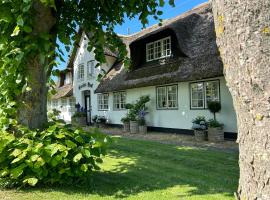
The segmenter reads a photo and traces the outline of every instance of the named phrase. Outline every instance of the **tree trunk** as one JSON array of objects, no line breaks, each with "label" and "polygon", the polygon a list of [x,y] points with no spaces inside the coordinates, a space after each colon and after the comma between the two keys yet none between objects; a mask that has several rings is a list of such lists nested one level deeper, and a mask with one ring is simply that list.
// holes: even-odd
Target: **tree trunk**
[{"label": "tree trunk", "polygon": [[[47,121],[47,93],[48,89],[46,85],[47,81],[46,67],[49,61],[47,59],[44,64],[41,61],[39,52],[38,52],[27,61],[26,71],[28,79],[29,85],[28,85],[31,89],[31,91],[24,93],[19,99],[21,103],[18,110],[18,119],[19,123],[26,126],[30,128],[30,129],[43,128]],[[56,20],[55,19],[53,12],[51,8],[45,6],[39,1],[34,1],[33,5],[36,15],[32,34],[37,36],[43,33],[51,34]]]},{"label": "tree trunk", "polygon": [[238,199],[245,200],[270,200],[270,65],[270,6],[270,0],[247,0],[243,1],[237,0],[212,0],[217,40],[220,52],[224,65],[224,72],[227,83],[233,98],[234,106],[237,114],[238,128],[238,137],[237,142],[239,143],[240,153],[239,157],[240,175],[238,191]]}]

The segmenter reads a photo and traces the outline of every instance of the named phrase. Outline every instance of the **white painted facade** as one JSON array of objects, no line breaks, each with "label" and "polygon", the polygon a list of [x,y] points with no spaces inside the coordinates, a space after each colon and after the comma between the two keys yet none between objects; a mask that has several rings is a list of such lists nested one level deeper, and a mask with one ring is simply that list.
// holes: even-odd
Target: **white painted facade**
[{"label": "white painted facade", "polygon": [[[191,82],[182,82],[169,85],[177,85],[178,92],[177,96],[178,108],[170,110],[169,109],[163,110],[157,109],[156,102],[156,86],[137,88],[125,90],[126,94],[126,103],[133,103],[143,95],[149,95],[152,100],[148,103],[149,113],[146,117],[147,126],[180,129],[191,129],[193,119],[197,116],[204,116],[208,119],[213,118],[213,115],[206,109],[190,109],[190,83],[194,82],[196,81]],[[98,111],[98,101],[97,96],[94,92],[98,85],[97,76],[100,73],[101,69],[108,71],[115,61],[116,58],[109,56],[106,57],[107,63],[98,68],[95,68],[93,76],[87,76],[87,63],[90,61],[95,60],[93,52],[87,52],[87,39],[83,39],[84,35],[83,34],[74,62],[74,70],[73,93],[77,103],[84,107],[85,103],[85,94],[90,92],[91,116],[97,115],[101,116],[105,116],[110,124],[121,124],[121,119],[127,112],[127,110],[113,110],[113,92],[108,93],[109,95],[108,106],[108,110]],[[224,124],[224,132],[237,132],[237,126],[236,117],[231,96],[227,87],[224,77],[217,77],[212,79],[206,79],[209,80],[219,80],[220,86],[220,95],[221,109],[220,113],[217,113],[217,120]],[[79,79],[79,66],[84,66],[84,73],[83,78]],[[95,65],[96,61],[94,61]]]}]

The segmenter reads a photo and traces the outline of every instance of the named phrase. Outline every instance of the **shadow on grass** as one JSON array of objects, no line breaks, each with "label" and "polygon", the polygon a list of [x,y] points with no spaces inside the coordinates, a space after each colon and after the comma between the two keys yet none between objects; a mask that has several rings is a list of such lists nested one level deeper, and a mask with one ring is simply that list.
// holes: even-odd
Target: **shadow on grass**
[{"label": "shadow on grass", "polygon": [[24,190],[23,192],[31,192],[37,190],[40,192],[58,191],[70,194],[78,193],[86,195],[95,194],[99,196],[111,196],[117,198],[123,198],[143,192],[157,192],[161,190],[167,190],[176,186],[179,192],[177,196],[182,198],[193,195],[199,195],[222,194],[225,196],[233,196],[233,192],[237,189],[238,176],[239,172],[238,167],[238,155],[235,153],[228,153],[185,147],[181,147],[150,142],[122,139],[117,139],[115,144],[113,145],[109,154],[104,160],[101,171],[97,171],[90,175],[87,181],[76,186],[60,186],[31,189]]}]

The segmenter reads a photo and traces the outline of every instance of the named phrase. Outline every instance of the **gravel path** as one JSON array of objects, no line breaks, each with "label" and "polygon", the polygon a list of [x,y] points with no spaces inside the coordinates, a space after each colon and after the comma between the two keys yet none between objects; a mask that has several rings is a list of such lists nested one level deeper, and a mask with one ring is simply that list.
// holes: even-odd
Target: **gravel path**
[{"label": "gravel path", "polygon": [[154,141],[166,144],[170,144],[184,146],[191,146],[216,150],[219,150],[227,152],[238,152],[238,144],[234,141],[227,141],[227,140],[223,142],[215,143],[207,141],[199,142],[195,141],[193,136],[189,135],[180,134],[172,133],[152,132],[148,132],[147,134],[132,134],[124,132],[123,131],[122,129],[118,128],[114,128],[108,127],[110,128],[101,128],[102,132],[111,135],[121,136],[125,138],[141,140]]}]

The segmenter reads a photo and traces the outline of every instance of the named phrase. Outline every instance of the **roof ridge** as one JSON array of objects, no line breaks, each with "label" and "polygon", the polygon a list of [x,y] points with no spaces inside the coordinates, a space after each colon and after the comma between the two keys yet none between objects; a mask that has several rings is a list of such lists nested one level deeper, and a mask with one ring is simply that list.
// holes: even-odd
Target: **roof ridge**
[{"label": "roof ridge", "polygon": [[161,26],[157,23],[150,26],[137,32],[127,35],[122,34],[118,34],[119,37],[123,37],[127,38],[138,37],[142,36],[148,33],[149,30],[152,30],[150,32],[155,31],[157,29],[160,27],[165,26],[185,17],[196,11],[197,11],[211,4],[209,2],[205,2],[196,6],[191,9],[180,14],[174,17],[166,19],[164,19]]}]

